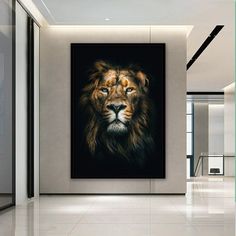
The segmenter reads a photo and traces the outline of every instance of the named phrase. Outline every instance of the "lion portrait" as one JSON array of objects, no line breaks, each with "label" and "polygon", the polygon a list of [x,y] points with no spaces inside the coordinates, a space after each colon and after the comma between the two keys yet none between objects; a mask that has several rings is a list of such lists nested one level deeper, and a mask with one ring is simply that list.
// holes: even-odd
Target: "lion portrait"
[{"label": "lion portrait", "polygon": [[71,43],[71,143],[71,178],[165,178],[165,44],[160,43]]},{"label": "lion portrait", "polygon": [[139,67],[131,65],[126,67],[115,66],[103,61],[96,61],[87,83],[83,89],[80,99],[80,104],[83,109],[84,114],[87,118],[87,124],[84,128],[84,133],[86,142],[91,155],[96,155],[111,156],[115,158],[120,158],[129,162],[135,163],[137,165],[142,165],[148,153],[152,151],[154,143],[150,130],[151,103],[148,96],[149,88],[149,78]]}]

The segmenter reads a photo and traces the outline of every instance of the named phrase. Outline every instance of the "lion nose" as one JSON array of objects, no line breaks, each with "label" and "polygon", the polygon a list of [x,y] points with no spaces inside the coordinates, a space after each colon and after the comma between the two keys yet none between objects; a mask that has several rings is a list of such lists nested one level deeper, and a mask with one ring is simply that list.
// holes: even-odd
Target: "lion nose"
[{"label": "lion nose", "polygon": [[112,104],[108,105],[107,104],[107,108],[110,110],[115,111],[113,112],[117,113],[122,110],[126,108],[126,105],[120,104],[118,105]]}]

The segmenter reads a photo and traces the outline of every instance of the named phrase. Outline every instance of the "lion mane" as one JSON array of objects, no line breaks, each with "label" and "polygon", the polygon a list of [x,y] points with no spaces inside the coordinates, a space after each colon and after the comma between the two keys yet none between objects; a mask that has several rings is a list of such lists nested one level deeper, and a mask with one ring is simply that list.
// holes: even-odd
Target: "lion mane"
[{"label": "lion mane", "polygon": [[[80,98],[80,104],[83,114],[86,118],[86,125],[84,128],[84,137],[89,151],[92,156],[100,155],[117,157],[129,161],[135,160],[141,163],[152,149],[154,144],[150,128],[151,104],[148,96],[149,88],[149,82],[150,78],[138,67],[132,65],[127,67],[115,66],[103,61],[96,61],[93,69],[90,73],[87,83],[82,90],[82,94]],[[119,118],[121,120],[111,121],[115,116]],[[119,110],[121,115],[117,115]]]}]

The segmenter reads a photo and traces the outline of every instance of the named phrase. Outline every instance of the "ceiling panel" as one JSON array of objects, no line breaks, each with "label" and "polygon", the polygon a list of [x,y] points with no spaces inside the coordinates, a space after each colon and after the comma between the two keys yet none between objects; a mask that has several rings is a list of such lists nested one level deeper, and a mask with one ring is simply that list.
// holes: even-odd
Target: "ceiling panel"
[{"label": "ceiling panel", "polygon": [[194,28],[188,38],[187,51],[187,58],[190,59],[217,24],[222,24],[226,26],[223,29],[199,58],[187,72],[188,78],[187,87],[189,91],[220,91],[234,80],[234,2],[233,0],[161,0],[128,0],[95,0],[66,0],[32,0],[51,25],[193,25]]}]

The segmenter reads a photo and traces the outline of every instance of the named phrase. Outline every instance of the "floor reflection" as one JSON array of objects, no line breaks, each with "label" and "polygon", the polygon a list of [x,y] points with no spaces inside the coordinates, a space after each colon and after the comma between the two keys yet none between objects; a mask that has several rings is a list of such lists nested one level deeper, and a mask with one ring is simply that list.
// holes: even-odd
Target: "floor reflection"
[{"label": "floor reflection", "polygon": [[207,177],[194,179],[187,183],[188,193],[184,196],[76,196],[43,196],[28,203],[5,211],[0,214],[0,236],[22,236],[51,235],[104,236],[152,236],[156,235],[167,236],[171,235],[192,236],[198,235],[205,236],[235,236],[235,225],[234,178],[220,178],[214,177],[208,178]]}]

